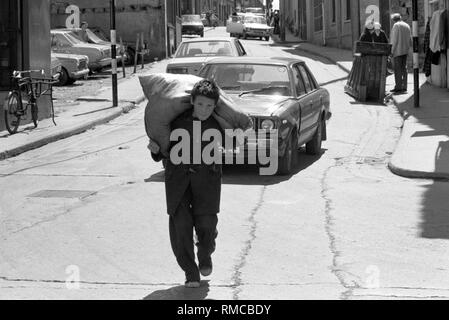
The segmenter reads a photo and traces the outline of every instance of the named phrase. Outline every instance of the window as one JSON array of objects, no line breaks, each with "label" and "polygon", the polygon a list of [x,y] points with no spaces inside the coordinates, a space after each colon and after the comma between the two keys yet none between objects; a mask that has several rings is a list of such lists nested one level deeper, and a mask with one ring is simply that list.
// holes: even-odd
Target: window
[{"label": "window", "polygon": [[345,19],[346,21],[351,20],[351,0],[346,0],[345,3],[345,9],[346,7],[345,14]]},{"label": "window", "polygon": [[332,13],[332,21],[330,22],[335,23],[336,23],[336,0],[332,0],[331,4],[332,8],[331,7]]},{"label": "window", "polygon": [[307,93],[312,91],[313,89],[311,88],[313,88],[309,78],[308,73],[305,69],[303,65],[299,65],[298,67],[305,85],[306,91]]},{"label": "window", "polygon": [[294,80],[297,93],[298,96],[301,96],[307,93],[304,82],[303,83],[302,77],[299,70],[299,66],[298,65],[293,68]]}]

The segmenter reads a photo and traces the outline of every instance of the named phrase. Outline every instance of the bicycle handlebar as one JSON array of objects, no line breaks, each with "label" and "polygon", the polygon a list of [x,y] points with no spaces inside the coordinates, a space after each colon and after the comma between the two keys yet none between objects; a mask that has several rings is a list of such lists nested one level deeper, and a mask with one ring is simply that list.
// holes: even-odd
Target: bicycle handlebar
[{"label": "bicycle handlebar", "polygon": [[28,73],[30,74],[34,72],[37,73],[42,73],[40,74],[45,75],[44,69],[39,69],[41,70],[24,70],[20,71],[14,70],[13,73],[13,77],[17,78],[21,78],[22,76],[22,74]]}]

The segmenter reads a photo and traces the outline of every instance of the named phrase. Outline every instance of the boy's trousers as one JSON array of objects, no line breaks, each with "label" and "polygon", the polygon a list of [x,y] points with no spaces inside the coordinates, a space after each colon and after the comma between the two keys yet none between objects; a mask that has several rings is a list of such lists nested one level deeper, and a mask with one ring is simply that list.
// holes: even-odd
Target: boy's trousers
[{"label": "boy's trousers", "polygon": [[187,281],[200,281],[200,275],[198,266],[195,261],[193,233],[194,228],[198,239],[197,248],[198,246],[198,261],[204,261],[204,259],[208,259],[215,250],[216,245],[215,241],[218,235],[217,228],[218,218],[217,214],[205,215],[195,215],[191,205],[192,201],[192,191],[189,184],[180,202],[175,214],[170,216],[169,221],[169,230],[172,249],[179,265],[185,273]]}]

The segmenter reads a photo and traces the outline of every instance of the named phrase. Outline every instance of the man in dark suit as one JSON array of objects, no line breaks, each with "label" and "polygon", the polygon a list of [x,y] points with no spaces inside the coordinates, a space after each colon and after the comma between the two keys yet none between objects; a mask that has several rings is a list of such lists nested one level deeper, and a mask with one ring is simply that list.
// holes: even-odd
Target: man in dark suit
[{"label": "man in dark suit", "polygon": [[[172,249],[179,265],[185,273],[186,279],[185,285],[189,288],[198,288],[200,284],[200,275],[209,276],[212,272],[212,261],[211,256],[215,249],[215,241],[218,234],[217,227],[220,204],[222,169],[221,160],[210,163],[201,156],[206,146],[214,146],[214,159],[221,159],[221,154],[217,154],[222,141],[223,132],[219,124],[212,115],[219,99],[219,89],[213,81],[203,80],[196,84],[192,92],[191,101],[193,108],[181,115],[171,123],[171,132],[187,133],[188,141],[185,140],[186,135],[179,134],[180,140],[171,142],[170,149],[170,158],[166,160],[165,181],[167,209],[169,216],[169,230]],[[163,159],[157,144],[151,141],[149,146],[154,160],[159,161]],[[203,133],[211,130],[219,135],[219,139],[214,138],[208,141],[202,141]],[[195,261],[193,234],[194,229],[198,240],[197,247],[198,266]],[[200,154],[195,154],[195,150],[199,150]]]}]

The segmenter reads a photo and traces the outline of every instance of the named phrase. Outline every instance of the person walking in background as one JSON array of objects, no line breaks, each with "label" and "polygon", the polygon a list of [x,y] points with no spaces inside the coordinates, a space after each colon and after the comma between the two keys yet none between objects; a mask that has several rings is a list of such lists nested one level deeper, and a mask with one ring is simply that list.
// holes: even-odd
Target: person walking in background
[{"label": "person walking in background", "polygon": [[397,93],[403,93],[407,92],[408,77],[407,68],[407,62],[408,54],[410,50],[412,42],[411,29],[409,25],[403,21],[401,15],[398,13],[392,15],[392,20],[394,24],[391,33],[391,37],[392,51],[393,61],[395,76],[395,88],[390,92]]}]

